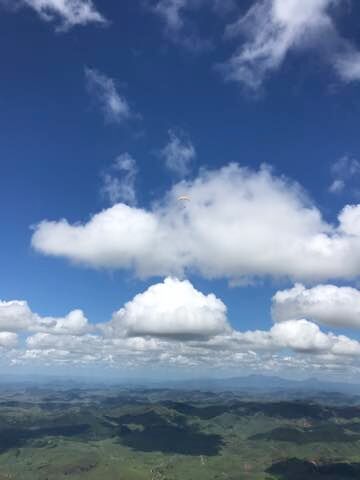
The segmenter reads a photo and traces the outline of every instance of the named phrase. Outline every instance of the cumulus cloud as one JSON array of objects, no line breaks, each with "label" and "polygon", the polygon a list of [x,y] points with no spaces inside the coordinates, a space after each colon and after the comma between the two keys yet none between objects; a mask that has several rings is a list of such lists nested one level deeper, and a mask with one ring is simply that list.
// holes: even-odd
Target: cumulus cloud
[{"label": "cumulus cloud", "polygon": [[[360,163],[358,160],[347,155],[345,155],[336,161],[331,167],[331,173],[333,177],[333,180],[329,188],[329,192],[337,194],[343,192],[344,188],[353,180],[358,178],[360,174]],[[346,189],[349,190],[349,188]]]},{"label": "cumulus cloud", "polygon": [[112,205],[120,201],[134,206],[137,202],[135,184],[137,173],[137,167],[135,159],[130,154],[124,153],[117,157],[111,168],[108,172],[104,173],[102,191],[103,195],[107,197]]},{"label": "cumulus cloud", "polygon": [[241,350],[246,346],[252,350],[259,351],[279,351],[288,349],[294,352],[318,355],[358,356],[360,355],[360,343],[343,335],[338,336],[332,333],[325,333],[321,331],[318,325],[305,319],[294,319],[275,324],[270,330],[260,330],[241,332],[234,330],[226,343],[231,344],[233,349]]},{"label": "cumulus cloud", "polygon": [[172,172],[181,177],[185,177],[190,172],[191,164],[196,157],[196,150],[190,139],[184,133],[180,131],[169,130],[169,141],[165,147],[161,150],[161,155],[165,162],[166,167]]},{"label": "cumulus cloud", "polygon": [[49,332],[60,335],[66,334],[75,335],[82,335],[90,330],[88,321],[81,310],[74,310],[64,317],[57,318],[53,317],[42,317],[32,311],[26,301],[21,301],[16,300],[12,301],[0,301],[0,331],[15,332]]},{"label": "cumulus cloud", "polygon": [[[58,30],[67,30],[78,25],[86,25],[92,23],[97,23],[102,24],[106,23],[106,19],[96,8],[92,0],[18,0],[17,2],[13,1],[18,7],[25,6],[32,8],[42,19],[48,22],[57,22],[59,25]],[[8,0],[1,0],[0,2],[7,6],[11,4]]]},{"label": "cumulus cloud", "polygon": [[97,70],[89,68],[85,68],[86,87],[91,98],[97,103],[105,118],[105,120],[111,123],[121,123],[132,117],[132,113],[129,104],[125,97],[120,95],[118,91],[114,80]]},{"label": "cumulus cloud", "polygon": [[272,313],[273,319],[277,322],[283,322],[290,319],[307,318],[312,320],[317,323],[332,327],[360,328],[360,291],[351,287],[340,287],[333,285],[320,285],[307,289],[301,284],[296,284],[293,288],[277,292],[274,296],[272,302]]},{"label": "cumulus cloud", "polygon": [[[336,226],[325,222],[318,208],[312,204],[298,185],[282,177],[276,177],[267,166],[256,172],[233,164],[216,171],[202,172],[195,180],[181,182],[173,187],[163,199],[150,210],[133,208],[120,203],[95,215],[85,223],[70,224],[67,220],[53,221],[44,221],[36,226],[32,239],[32,245],[37,251],[47,255],[66,258],[72,261],[97,268],[132,269],[139,277],[172,275],[181,276],[188,270],[195,271],[208,278],[225,278],[236,282],[262,277],[285,277],[300,281],[320,281],[325,279],[354,278],[360,274],[360,205],[347,206],[340,212]],[[184,209],[176,199],[185,193],[191,200]]]},{"label": "cumulus cloud", "polygon": [[33,324],[34,320],[34,315],[25,301],[0,301],[0,330],[4,331],[16,331],[26,330]]},{"label": "cumulus cloud", "polygon": [[317,325],[306,320],[303,319],[299,320],[290,320],[273,326],[269,333],[272,341],[282,347],[289,348],[298,351],[308,352],[327,351],[331,349],[338,341],[337,337],[321,332]]},{"label": "cumulus cloud", "polygon": [[28,329],[32,331],[45,332],[49,332],[55,335],[68,335],[79,336],[83,335],[91,330],[89,323],[82,310],[77,309],[71,312],[64,317],[56,318],[50,317],[40,318],[37,314],[36,318],[37,322]]},{"label": "cumulus cloud", "polygon": [[26,302],[14,301],[0,301],[0,348],[9,349],[16,347],[18,340],[18,336],[16,332],[20,330],[26,330],[32,322],[33,315]]},{"label": "cumulus cloud", "polygon": [[140,336],[146,336],[176,338],[207,338],[224,332],[230,329],[226,317],[226,306],[212,294],[206,296],[195,289],[189,281],[181,281],[175,278],[166,278],[163,283],[153,285],[143,293],[137,295],[132,301],[127,303],[124,307],[114,314],[112,321],[105,328],[106,333],[112,335],[133,337]]},{"label": "cumulus cloud", "polygon": [[360,53],[352,43],[344,38],[338,33],[333,19],[332,10],[334,6],[345,4],[345,0],[257,0],[245,15],[241,16],[235,23],[227,26],[226,35],[233,38],[242,37],[246,39],[227,63],[222,66],[226,79],[239,82],[251,89],[258,89],[269,75],[280,68],[288,55],[295,51],[314,49],[318,50],[343,81],[350,82],[360,79]]}]

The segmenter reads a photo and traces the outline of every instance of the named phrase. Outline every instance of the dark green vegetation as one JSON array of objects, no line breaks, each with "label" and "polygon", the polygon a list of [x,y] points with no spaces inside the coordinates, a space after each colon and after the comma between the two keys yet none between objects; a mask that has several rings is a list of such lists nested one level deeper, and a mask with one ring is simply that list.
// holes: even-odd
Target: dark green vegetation
[{"label": "dark green vegetation", "polygon": [[360,479],[360,403],[353,397],[326,393],[326,405],[322,394],[314,394],[311,398],[295,401],[292,394],[287,401],[285,393],[268,395],[222,392],[217,393],[158,389],[92,388],[3,386],[0,390],[0,479],[43,480],[71,479],[174,480],[212,479],[245,480],[333,480]]},{"label": "dark green vegetation", "polygon": [[277,463],[268,469],[268,473],[274,474],[274,475],[283,480],[301,480],[308,479],[312,480],[323,479],[325,480],[360,479],[360,464],[341,463],[319,464],[315,462],[308,462],[295,459],[289,459],[289,460]]},{"label": "dark green vegetation", "polygon": [[253,441],[264,440],[282,442],[288,442],[295,443],[299,445],[321,442],[325,439],[327,443],[343,443],[359,441],[360,439],[360,435],[349,432],[346,425],[329,424],[327,425],[320,425],[315,427],[305,428],[281,427],[275,429],[269,432],[255,435],[248,439]]}]

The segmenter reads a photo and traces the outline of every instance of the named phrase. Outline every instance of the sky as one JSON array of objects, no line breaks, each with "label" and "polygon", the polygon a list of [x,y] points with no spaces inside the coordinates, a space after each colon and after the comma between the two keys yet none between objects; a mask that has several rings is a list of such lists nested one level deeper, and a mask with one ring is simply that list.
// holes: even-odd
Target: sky
[{"label": "sky", "polygon": [[360,6],[353,0],[10,0],[0,0],[1,58],[0,89],[0,371],[7,373],[102,375],[114,378],[176,378],[262,374],[275,374],[291,378],[321,377],[357,381],[360,370],[360,151],[358,128],[360,113],[360,35],[357,28]]}]

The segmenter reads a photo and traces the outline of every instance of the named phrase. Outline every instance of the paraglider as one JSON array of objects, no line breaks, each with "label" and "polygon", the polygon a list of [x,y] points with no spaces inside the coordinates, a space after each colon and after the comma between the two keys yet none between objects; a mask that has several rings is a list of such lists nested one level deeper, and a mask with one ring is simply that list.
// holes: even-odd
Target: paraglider
[{"label": "paraglider", "polygon": [[189,204],[191,200],[189,196],[184,194],[177,197],[177,203],[179,206],[180,211],[187,215],[188,209],[188,204]]},{"label": "paraglider", "polygon": [[184,202],[189,201],[191,200],[189,196],[185,195],[182,195],[178,197],[177,200],[180,201]]}]

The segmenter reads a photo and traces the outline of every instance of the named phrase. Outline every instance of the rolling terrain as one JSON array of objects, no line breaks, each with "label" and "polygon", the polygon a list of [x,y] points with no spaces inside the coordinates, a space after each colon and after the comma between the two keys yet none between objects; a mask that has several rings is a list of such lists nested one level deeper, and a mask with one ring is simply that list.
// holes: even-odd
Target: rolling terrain
[{"label": "rolling terrain", "polygon": [[45,480],[66,479],[183,480],[198,479],[311,480],[324,479],[331,480],[360,479],[360,402],[356,403],[356,397],[327,393],[328,403],[318,392],[300,400],[278,398],[279,394],[261,396],[255,393],[240,393],[236,391],[214,392],[153,388],[100,387],[71,386],[66,387],[9,385],[1,387],[0,400],[0,479]]}]

